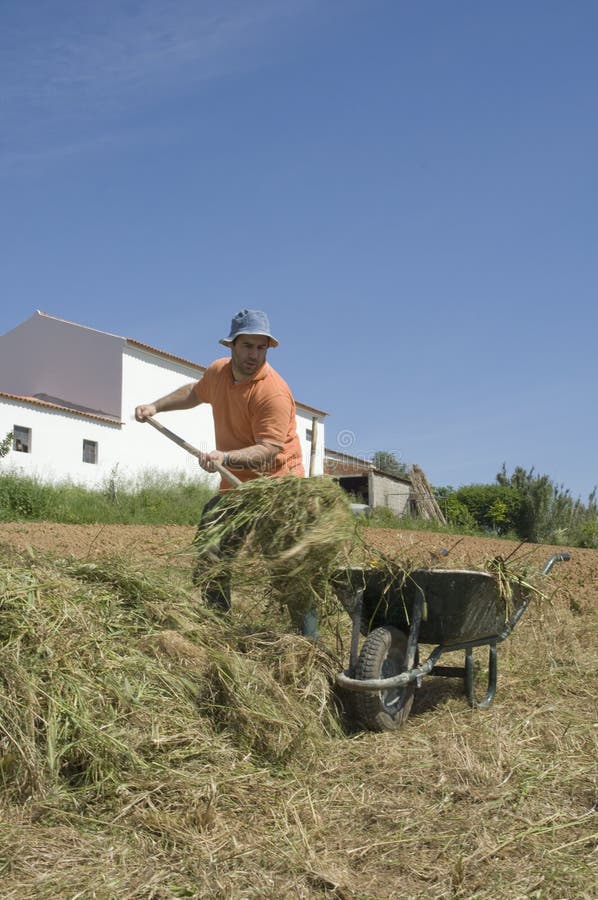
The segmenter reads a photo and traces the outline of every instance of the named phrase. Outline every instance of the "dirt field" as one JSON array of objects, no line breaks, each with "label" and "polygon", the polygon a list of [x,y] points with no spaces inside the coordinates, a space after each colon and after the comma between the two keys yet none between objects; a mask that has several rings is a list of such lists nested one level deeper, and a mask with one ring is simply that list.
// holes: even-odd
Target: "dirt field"
[{"label": "dirt field", "polygon": [[[138,526],[70,525],[42,522],[38,523],[3,523],[0,529],[0,540],[21,549],[29,547],[39,551],[84,558],[126,553],[155,566],[191,565],[193,529],[179,526]],[[369,546],[392,557],[425,563],[478,568],[495,555],[506,557],[513,553],[512,559],[539,567],[555,552],[569,549],[561,546],[522,545],[506,540],[385,529],[365,529],[365,539]],[[566,594],[570,602],[585,607],[596,604],[598,597],[598,550],[570,549],[571,558],[567,564],[561,567],[551,580],[558,584],[560,594]],[[441,549],[449,549],[448,556],[437,556]]]}]

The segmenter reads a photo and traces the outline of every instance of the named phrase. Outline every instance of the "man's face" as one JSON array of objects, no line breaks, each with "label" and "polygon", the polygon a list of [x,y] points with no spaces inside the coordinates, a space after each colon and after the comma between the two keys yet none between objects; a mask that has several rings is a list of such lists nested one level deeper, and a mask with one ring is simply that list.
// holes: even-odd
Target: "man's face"
[{"label": "man's face", "polygon": [[266,358],[266,354],[269,344],[269,339],[262,335],[248,335],[241,335],[236,339],[231,348],[231,356],[234,376],[236,380],[243,380],[252,377],[263,364]]}]

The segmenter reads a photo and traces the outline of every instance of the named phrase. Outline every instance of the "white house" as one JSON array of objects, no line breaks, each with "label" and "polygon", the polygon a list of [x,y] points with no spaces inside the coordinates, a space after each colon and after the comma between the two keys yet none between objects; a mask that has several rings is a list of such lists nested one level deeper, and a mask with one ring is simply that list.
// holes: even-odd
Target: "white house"
[{"label": "white house", "polygon": [[[140,342],[66,321],[36,310],[32,317],[0,337],[0,440],[11,431],[13,435],[12,448],[2,465],[47,481],[69,480],[95,488],[113,477],[132,479],[146,472],[183,473],[209,478],[199,467],[196,459],[150,427],[134,420],[134,409],[139,403],[165,395],[185,383],[200,379],[205,367]],[[214,449],[214,431],[210,405],[201,405],[193,410],[166,413],[158,418],[169,428],[200,450]],[[324,412],[297,402],[297,425],[307,473],[323,474]],[[312,434],[317,435],[312,451]]]}]

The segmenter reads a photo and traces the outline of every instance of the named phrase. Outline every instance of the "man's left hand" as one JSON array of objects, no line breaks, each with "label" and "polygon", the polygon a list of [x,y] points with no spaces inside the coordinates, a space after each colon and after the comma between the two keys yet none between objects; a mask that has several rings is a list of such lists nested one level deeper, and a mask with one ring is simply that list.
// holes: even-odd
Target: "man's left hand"
[{"label": "man's left hand", "polygon": [[199,458],[199,465],[206,471],[210,473],[217,472],[214,463],[216,463],[223,466],[224,453],[217,450],[213,450]]}]

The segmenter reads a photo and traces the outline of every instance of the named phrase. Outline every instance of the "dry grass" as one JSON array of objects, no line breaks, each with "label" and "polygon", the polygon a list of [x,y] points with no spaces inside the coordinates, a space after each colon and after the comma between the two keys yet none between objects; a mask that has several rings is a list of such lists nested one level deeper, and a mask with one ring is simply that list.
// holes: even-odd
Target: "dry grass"
[{"label": "dry grass", "polygon": [[426,679],[407,724],[397,733],[366,734],[355,731],[343,719],[334,697],[333,678],[346,662],[347,616],[327,620],[320,647],[288,632],[287,617],[253,595],[246,603],[238,596],[230,621],[214,619],[171,569],[167,577],[130,559],[59,560],[45,554],[5,552],[0,574],[0,779],[0,871],[3,898],[273,898],[337,897],[341,900],[403,900],[407,898],[590,898],[595,896],[596,776],[596,595],[577,602],[561,567],[547,579],[546,601],[532,605],[500,651],[498,699],[487,713],[469,710],[458,681]]}]

